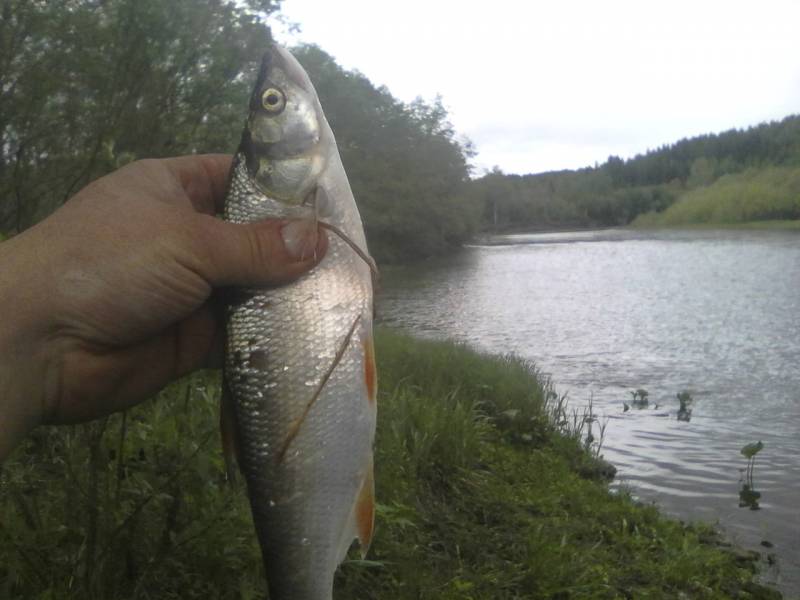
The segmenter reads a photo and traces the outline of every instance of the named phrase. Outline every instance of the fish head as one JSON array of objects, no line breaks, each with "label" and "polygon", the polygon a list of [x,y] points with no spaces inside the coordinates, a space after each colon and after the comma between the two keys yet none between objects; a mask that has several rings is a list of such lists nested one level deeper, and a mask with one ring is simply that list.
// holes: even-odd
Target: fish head
[{"label": "fish head", "polygon": [[248,116],[239,149],[251,178],[259,190],[271,198],[287,205],[298,206],[314,201],[314,192],[319,175],[325,167],[326,155],[324,151],[327,129],[317,95],[306,72],[290,53],[274,44],[264,55],[258,77],[250,99]]}]

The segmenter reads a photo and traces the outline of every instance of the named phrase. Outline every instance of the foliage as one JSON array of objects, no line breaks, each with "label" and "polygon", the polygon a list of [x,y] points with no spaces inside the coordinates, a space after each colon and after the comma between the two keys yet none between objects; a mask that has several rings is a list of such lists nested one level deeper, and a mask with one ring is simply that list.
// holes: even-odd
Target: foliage
[{"label": "foliage", "polygon": [[[180,0],[166,3],[155,0],[61,0],[54,2],[7,0],[0,13],[0,199],[0,231],[19,232],[44,217],[91,180],[137,158],[204,152],[232,152],[237,144],[255,71],[272,38],[263,17],[278,9],[279,0],[239,2]],[[378,261],[408,260],[438,253],[469,238],[478,227],[478,209],[463,192],[468,179],[471,146],[457,137],[441,101],[402,103],[358,73],[345,71],[317,46],[296,49],[316,85],[339,142],[341,154],[363,214],[371,247]]]},{"label": "foliage", "polygon": [[6,0],[0,12],[0,199],[0,230],[20,231],[48,214],[89,181],[135,159],[197,152],[230,151],[238,140],[252,76],[270,40],[270,31],[255,11],[265,14],[277,10],[278,1],[258,0],[239,2],[180,0],[165,3],[157,0]]},{"label": "foliage", "polygon": [[221,597],[220,589],[229,589],[228,597],[255,598],[263,586],[259,569],[260,557],[253,543],[249,510],[244,494],[223,484],[223,467],[218,443],[216,406],[218,389],[215,378],[197,374],[174,385],[146,405],[126,413],[80,427],[44,428],[37,430],[4,466],[0,475],[0,589],[2,598],[110,599],[115,598],[184,598]]},{"label": "foliage", "polygon": [[339,150],[362,215],[371,251],[379,262],[394,262],[430,256],[468,239],[478,227],[478,207],[464,194],[469,172],[467,161],[472,153],[469,143],[458,140],[440,97],[430,104],[419,99],[408,105],[394,98],[386,88],[377,88],[360,73],[343,69],[327,54],[318,47],[309,45],[294,49],[295,55],[310,75],[336,137]]},{"label": "foliage", "polygon": [[798,218],[796,170],[800,162],[800,116],[791,116],[783,120],[754,127],[685,139],[627,160],[612,156],[604,163],[593,168],[522,176],[506,175],[496,170],[475,181],[474,190],[483,203],[485,227],[490,229],[575,226],[602,226],[627,224],[636,219],[636,225],[667,225],[680,223],[752,221]]},{"label": "foliage", "polygon": [[668,226],[690,224],[728,224],[755,221],[800,219],[800,167],[769,167],[758,169],[752,168],[740,173],[723,176],[710,185],[697,188],[682,195],[678,201],[662,213],[644,215],[635,221],[633,225],[650,226]]},{"label": "foliage", "polygon": [[707,184],[722,175],[739,172],[748,168],[770,165],[797,165],[800,161],[800,116],[790,116],[780,121],[765,123],[742,130],[733,129],[717,134],[709,134],[679,141],[625,161],[613,156],[600,168],[609,172],[616,186],[658,185],[677,180],[689,183],[690,187]]},{"label": "foliage", "polygon": [[[378,512],[376,536],[368,560],[348,560],[338,573],[336,598],[378,599],[551,598],[772,598],[780,596],[753,583],[752,563],[742,563],[717,545],[715,534],[706,526],[687,526],[662,518],[654,508],[638,505],[624,494],[610,495],[604,483],[584,473],[592,458],[583,451],[578,430],[559,422],[566,414],[563,403],[529,363],[510,357],[482,356],[456,344],[418,341],[392,331],[380,331],[376,341],[382,389],[376,450]],[[3,464],[0,479],[0,596],[11,599],[258,598],[264,591],[262,567],[243,486],[227,486],[216,433],[218,378],[206,372],[177,382],[152,401],[121,415],[80,427],[41,428]]]}]

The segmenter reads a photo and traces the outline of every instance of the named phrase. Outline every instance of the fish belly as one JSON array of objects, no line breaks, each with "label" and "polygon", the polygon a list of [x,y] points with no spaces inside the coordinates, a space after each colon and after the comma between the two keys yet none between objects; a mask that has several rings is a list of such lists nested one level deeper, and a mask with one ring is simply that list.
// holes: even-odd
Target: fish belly
[{"label": "fish belly", "polygon": [[229,309],[225,380],[235,408],[238,457],[247,485],[272,600],[330,600],[334,571],[366,517],[357,506],[366,486],[372,483],[372,447],[375,425],[374,383],[370,387],[371,351],[371,283],[368,275],[342,242],[332,238],[326,258],[310,273],[289,286],[253,291]]}]

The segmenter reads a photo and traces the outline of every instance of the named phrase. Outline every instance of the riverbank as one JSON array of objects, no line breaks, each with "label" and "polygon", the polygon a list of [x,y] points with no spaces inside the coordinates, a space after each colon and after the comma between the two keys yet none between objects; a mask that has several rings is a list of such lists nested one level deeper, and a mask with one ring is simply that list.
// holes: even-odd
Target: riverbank
[{"label": "riverbank", "polygon": [[[609,494],[606,465],[593,459],[598,447],[584,444],[590,415],[574,414],[529,363],[512,358],[481,355],[449,342],[422,342],[391,331],[382,331],[378,346],[384,390],[392,395],[382,405],[377,461],[384,466],[378,477],[378,493],[385,508],[371,559],[382,565],[343,577],[351,597],[396,598],[781,598],[778,593],[754,584],[754,563],[749,554],[722,548],[717,534],[708,526],[688,526],[662,517],[654,507],[639,505],[625,494]],[[391,592],[384,595],[364,591],[377,587]],[[602,437],[593,424],[594,439]]]},{"label": "riverbank", "polygon": [[701,223],[661,224],[656,222],[652,224],[646,220],[637,221],[628,226],[632,229],[673,229],[702,230],[766,230],[779,231],[784,230],[791,231],[800,230],[800,220],[773,220],[753,221],[730,223],[715,223],[711,222]]},{"label": "riverbank", "polygon": [[[376,442],[377,530],[367,561],[352,553],[337,577],[337,599],[650,598],[780,598],[780,594],[754,583],[754,556],[724,548],[710,526],[687,526],[662,516],[654,507],[639,505],[626,495],[608,493],[608,466],[591,458],[596,446],[586,446],[583,435],[591,425],[597,440],[601,437],[588,415],[573,413],[529,363],[514,358],[485,356],[453,343],[420,341],[390,330],[380,330],[376,340],[381,389],[378,433]],[[225,485],[217,435],[218,379],[206,373],[185,379],[127,415],[79,428],[40,429],[4,464],[0,477],[0,578],[7,598],[254,598],[263,593],[260,559],[243,487]]]}]

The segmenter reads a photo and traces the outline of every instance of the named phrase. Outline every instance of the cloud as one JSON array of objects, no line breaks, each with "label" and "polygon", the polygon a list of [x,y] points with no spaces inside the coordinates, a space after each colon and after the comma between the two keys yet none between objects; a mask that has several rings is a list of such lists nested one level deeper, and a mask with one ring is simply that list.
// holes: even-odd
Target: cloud
[{"label": "cloud", "polygon": [[418,95],[430,99],[440,92],[457,129],[476,143],[479,163],[500,166],[509,173],[581,166],[604,161],[609,154],[630,156],[689,136],[747,126],[783,117],[800,109],[800,3],[793,0],[764,0],[758,3],[741,0],[685,0],[659,1],[619,0],[609,3],[579,0],[522,3],[515,0],[494,0],[490,6],[473,0],[459,2],[408,0],[387,15],[384,3],[364,0],[340,0],[333,4],[311,0],[291,0],[282,9],[303,27],[302,39],[320,44],[346,67],[359,69],[376,84],[385,84],[393,94],[408,102]]}]

